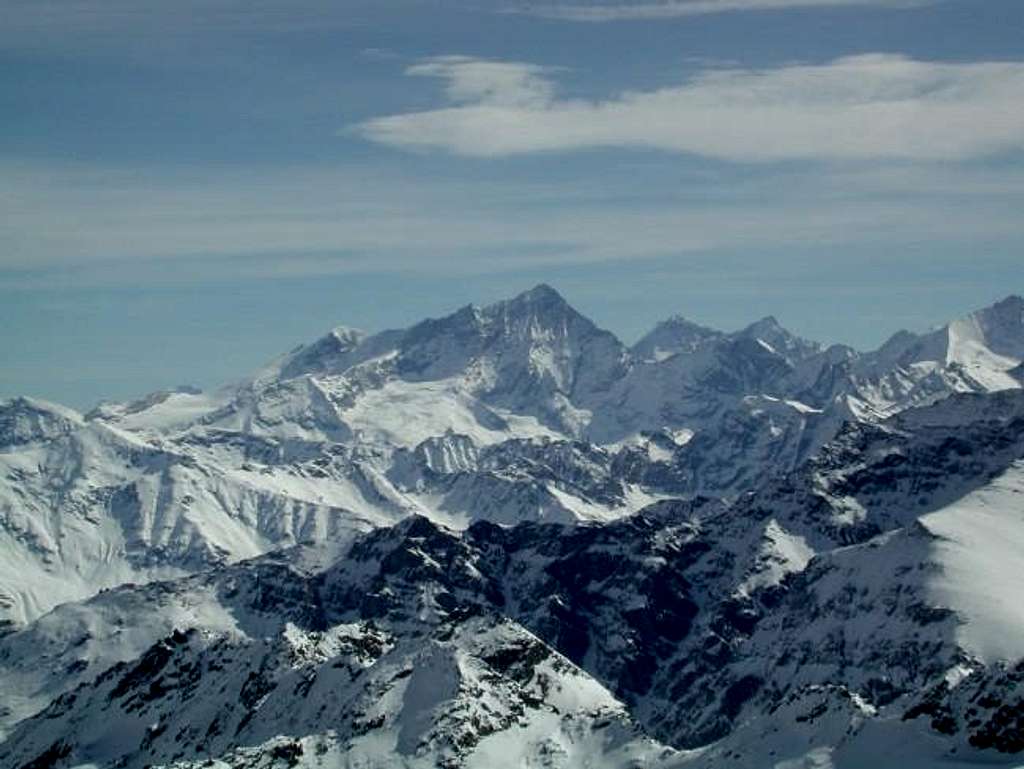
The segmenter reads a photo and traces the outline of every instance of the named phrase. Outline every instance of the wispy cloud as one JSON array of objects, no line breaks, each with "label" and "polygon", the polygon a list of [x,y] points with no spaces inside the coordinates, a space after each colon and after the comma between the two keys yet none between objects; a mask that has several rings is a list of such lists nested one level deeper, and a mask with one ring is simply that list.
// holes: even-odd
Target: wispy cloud
[{"label": "wispy cloud", "polygon": [[553,72],[528,63],[490,61],[466,57],[432,58],[407,69],[407,75],[443,79],[448,104],[437,109],[380,117],[360,124],[355,130],[371,141],[411,150],[441,150],[460,155],[488,157],[548,151],[616,147],[649,148],[738,161],[764,162],[797,159],[858,159],[961,160],[1024,148],[1024,62],[943,63],[914,60],[900,55],[872,54],[840,58],[824,64],[795,64],[769,69],[710,69],[677,86],[648,91],[631,91],[593,102],[558,96]]},{"label": "wispy cloud", "polygon": [[511,6],[510,12],[578,22],[607,22],[625,20],[657,19],[749,11],[772,11],[849,6],[871,6],[885,8],[908,8],[934,4],[938,0],[663,0],[659,2],[640,1],[632,2],[613,2],[526,4]]},{"label": "wispy cloud", "polygon": [[650,178],[559,182],[422,180],[346,168],[323,170],[268,168],[236,172],[200,168],[150,172],[67,166],[0,165],[0,286],[99,283],[169,283],[324,274],[417,272],[453,275],[489,274],[533,268],[676,258],[740,249],[756,254],[788,247],[822,249],[847,244],[890,249],[901,243],[1002,241],[1019,242],[1024,233],[1020,212],[1024,197],[1024,176],[1019,168],[962,174],[946,169],[911,165],[856,169],[832,168],[828,174],[783,169],[738,183],[734,176],[675,179],[673,187],[651,186]]},{"label": "wispy cloud", "polygon": [[[95,50],[136,51],[143,56],[155,47],[158,52],[187,46],[191,54],[196,46],[212,40],[222,44],[232,40],[242,43],[254,36],[276,35],[291,36],[352,28],[360,23],[360,14],[373,5],[365,0],[350,0],[340,3],[329,0],[291,0],[286,3],[279,0],[176,0],[172,3],[165,0],[0,0],[0,49],[39,51],[69,56]],[[406,0],[393,0],[406,9]]]}]

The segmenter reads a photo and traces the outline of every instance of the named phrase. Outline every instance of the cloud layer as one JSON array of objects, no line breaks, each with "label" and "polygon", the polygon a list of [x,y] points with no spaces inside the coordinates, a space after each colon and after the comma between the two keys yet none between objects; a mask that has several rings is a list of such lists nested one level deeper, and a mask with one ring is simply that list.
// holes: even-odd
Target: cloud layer
[{"label": "cloud layer", "polygon": [[897,8],[917,7],[932,4],[935,0],[663,0],[659,2],[641,1],[640,2],[554,3],[546,5],[530,5],[514,8],[514,12],[568,21],[589,22],[607,22],[625,20],[659,19],[747,11],[768,11],[851,6],[867,6]]},{"label": "cloud layer", "polygon": [[1020,242],[1023,231],[1024,180],[1020,170],[890,164],[822,173],[783,168],[755,176],[710,173],[680,174],[656,184],[646,173],[606,175],[599,179],[556,182],[438,180],[424,181],[349,168],[319,170],[263,168],[236,174],[206,167],[172,173],[77,167],[12,165],[0,162],[0,199],[6,212],[0,224],[0,288],[61,282],[168,283],[323,274],[421,272],[466,275],[645,260],[738,250],[760,255],[796,248],[828,252],[833,246],[856,245],[874,252],[912,243]]},{"label": "cloud layer", "polygon": [[464,156],[494,157],[538,152],[610,148],[647,148],[736,161],[759,162],[811,159],[965,160],[1024,148],[1024,62],[941,63],[914,60],[900,55],[872,54],[840,58],[824,64],[794,64],[771,69],[721,69],[705,71],[677,86],[648,91],[625,92],[603,100],[589,101],[558,97],[553,72],[529,63],[499,62],[456,56],[433,58],[409,67],[407,75],[442,79],[448,104],[438,109],[379,117],[358,125],[356,130],[370,141],[410,150],[441,150]]}]

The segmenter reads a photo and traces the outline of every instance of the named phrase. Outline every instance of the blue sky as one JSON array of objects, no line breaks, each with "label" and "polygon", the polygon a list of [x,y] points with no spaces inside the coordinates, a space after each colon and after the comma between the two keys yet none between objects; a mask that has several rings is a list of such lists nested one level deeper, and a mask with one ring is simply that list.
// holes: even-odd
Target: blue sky
[{"label": "blue sky", "polygon": [[31,394],[82,407],[182,383],[216,386],[338,323],[376,330],[512,294],[542,280],[556,285],[577,308],[630,342],[666,315],[678,313],[710,325],[733,329],[769,313],[805,336],[873,348],[897,328],[923,329],[1024,288],[1024,6],[1017,0],[683,0],[374,2],[189,0],[0,0],[0,344],[0,395]]}]

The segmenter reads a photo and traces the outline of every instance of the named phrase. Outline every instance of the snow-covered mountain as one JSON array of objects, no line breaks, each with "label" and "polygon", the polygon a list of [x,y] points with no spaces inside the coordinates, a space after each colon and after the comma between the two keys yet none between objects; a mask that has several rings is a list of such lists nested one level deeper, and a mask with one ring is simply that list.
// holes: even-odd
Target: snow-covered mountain
[{"label": "snow-covered mountain", "polygon": [[[29,696],[42,685],[65,690],[43,712],[14,729],[0,750],[4,764],[18,765],[45,754],[67,762],[132,767],[171,762],[199,766],[212,754],[238,766],[268,758],[327,766],[468,766],[522,765],[535,757],[556,756],[564,766],[619,766],[671,752],[644,736],[620,703],[606,689],[527,630],[488,605],[470,552],[447,552],[450,562],[441,567],[424,551],[410,552],[409,544],[428,540],[441,549],[458,543],[416,517],[380,535],[360,539],[344,560],[324,566],[321,553],[292,552],[225,568],[185,581],[114,590],[79,606],[66,606],[5,641],[5,650],[27,644],[59,666],[69,662],[70,674],[86,682],[69,691],[64,678],[38,669],[5,669],[5,676]],[[135,637],[125,639],[120,630],[128,627]]]},{"label": "snow-covered mountain", "polygon": [[0,763],[4,766],[272,766],[723,766],[869,766],[898,753],[909,766],[1009,763],[1023,747],[1024,614],[1017,607],[1024,567],[1024,300],[1016,296],[923,335],[900,332],[874,353],[809,343],[766,318],[736,332],[719,332],[673,317],[630,348],[574,310],[552,287],[540,286],[513,299],[373,335],[341,327],[214,394],[180,387],[121,404],[103,404],[85,415],[26,397],[0,403]]}]

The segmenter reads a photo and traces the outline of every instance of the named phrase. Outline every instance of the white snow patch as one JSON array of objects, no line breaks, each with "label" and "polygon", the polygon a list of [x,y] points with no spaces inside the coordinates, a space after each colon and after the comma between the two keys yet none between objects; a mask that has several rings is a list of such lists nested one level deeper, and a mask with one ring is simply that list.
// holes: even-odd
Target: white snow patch
[{"label": "white snow patch", "polygon": [[967,495],[950,505],[919,520],[927,529],[941,538],[934,547],[943,572],[928,584],[935,601],[956,611],[964,621],[959,630],[958,641],[967,649],[986,661],[1017,660],[1024,657],[1024,575],[1024,461],[1019,461],[990,484]]},{"label": "white snow patch", "polygon": [[[460,387],[461,379],[450,379],[431,382],[406,382],[394,380],[361,395],[353,406],[343,412],[346,423],[365,440],[412,448],[428,438],[442,436],[450,432],[468,436],[479,446],[497,443],[512,437],[539,437],[562,438],[558,433],[544,426],[534,417],[505,413],[485,406]],[[492,426],[484,425],[491,420]]]},{"label": "white snow patch", "polygon": [[765,527],[752,571],[739,588],[739,592],[747,594],[759,588],[777,585],[790,573],[803,571],[816,553],[808,544],[804,537],[786,531],[775,519],[771,519]]}]

